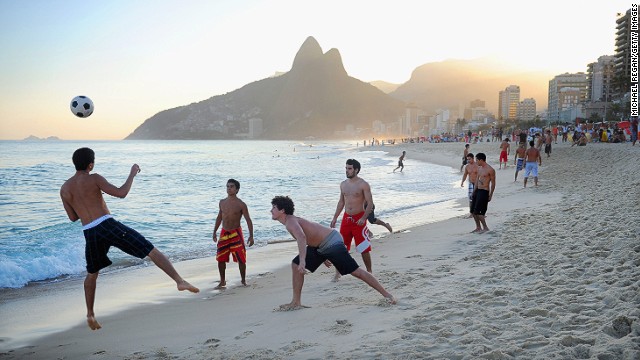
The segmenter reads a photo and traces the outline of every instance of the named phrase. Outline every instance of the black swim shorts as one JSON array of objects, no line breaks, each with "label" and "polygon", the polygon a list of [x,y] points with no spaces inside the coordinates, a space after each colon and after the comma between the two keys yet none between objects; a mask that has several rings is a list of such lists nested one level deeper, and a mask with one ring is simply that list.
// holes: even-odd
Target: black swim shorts
[{"label": "black swim shorts", "polygon": [[473,214],[480,215],[484,216],[487,210],[489,199],[489,191],[482,189],[476,189],[473,202]]},{"label": "black swim shorts", "polygon": [[154,246],[140,234],[136,231],[124,225],[112,218],[108,218],[97,225],[83,231],[86,242],[85,249],[86,267],[88,273],[95,273],[104,268],[112,264],[107,254],[111,246],[115,246],[126,253],[139,258],[144,258],[153,250]]}]

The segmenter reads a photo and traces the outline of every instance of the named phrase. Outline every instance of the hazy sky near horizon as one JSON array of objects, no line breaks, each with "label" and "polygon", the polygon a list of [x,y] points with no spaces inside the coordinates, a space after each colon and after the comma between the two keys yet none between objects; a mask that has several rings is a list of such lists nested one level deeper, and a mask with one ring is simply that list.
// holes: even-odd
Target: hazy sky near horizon
[{"label": "hazy sky near horizon", "polygon": [[[295,54],[308,36],[313,36],[325,52],[332,48],[339,49],[347,74],[363,81],[382,80],[398,84],[409,80],[412,71],[422,64],[450,59],[469,59],[492,57],[517,67],[561,73],[585,71],[587,65],[603,55],[614,55],[616,13],[624,13],[633,3],[617,0],[592,3],[574,0],[519,2],[502,0],[429,2],[417,0],[376,1],[356,0],[228,0],[153,0],[125,1],[0,0],[0,139],[22,139],[30,135],[41,137],[55,136],[65,139],[122,139],[157,112],[199,101],[235,90],[251,82],[290,70]],[[88,118],[77,118],[70,112],[69,103],[75,95],[88,95],[95,103],[95,113]]]}]

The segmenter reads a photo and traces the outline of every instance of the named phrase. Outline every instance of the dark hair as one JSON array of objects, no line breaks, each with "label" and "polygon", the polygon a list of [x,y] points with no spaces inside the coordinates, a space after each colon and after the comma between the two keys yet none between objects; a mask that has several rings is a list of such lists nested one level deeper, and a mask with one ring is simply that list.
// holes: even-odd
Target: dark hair
[{"label": "dark hair", "polygon": [[476,159],[479,160],[487,161],[486,160],[486,155],[483,153],[479,153],[476,155]]},{"label": "dark hair", "polygon": [[277,196],[272,199],[271,204],[276,206],[279,210],[284,210],[285,214],[289,215],[293,215],[295,208],[294,204],[292,199],[287,196]]},{"label": "dark hair", "polygon": [[471,145],[467,144],[466,143],[465,147],[469,147]]},{"label": "dark hair", "polygon": [[355,170],[359,173],[361,169],[361,165],[357,160],[353,159],[349,159],[346,161],[346,165],[352,165]]},{"label": "dark hair", "polygon": [[465,156],[468,158],[474,158],[474,154],[473,153],[469,153]]},{"label": "dark hair", "polygon": [[529,143],[532,148],[535,144],[535,143],[532,139]]},{"label": "dark hair", "polygon": [[87,169],[91,163],[94,163],[95,159],[95,154],[93,150],[89,148],[85,147],[77,149],[73,154],[72,159],[75,166],[75,169],[79,171],[83,170],[87,170]]},{"label": "dark hair", "polygon": [[227,185],[229,183],[235,184],[234,185],[239,192],[240,187],[240,183],[236,180],[231,178],[227,181]]}]

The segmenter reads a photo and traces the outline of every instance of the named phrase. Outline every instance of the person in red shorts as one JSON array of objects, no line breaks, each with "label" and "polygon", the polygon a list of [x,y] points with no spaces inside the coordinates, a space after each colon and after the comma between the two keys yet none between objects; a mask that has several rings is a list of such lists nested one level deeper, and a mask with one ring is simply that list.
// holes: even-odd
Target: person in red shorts
[{"label": "person in red shorts", "polygon": [[[240,188],[240,183],[234,179],[229,179],[226,184],[227,198],[220,200],[219,205],[219,212],[217,216],[213,233],[213,240],[217,245],[217,251],[216,258],[220,275],[220,281],[216,289],[226,288],[226,265],[230,260],[231,255],[234,261],[238,263],[241,276],[241,281],[242,285],[246,286],[246,251],[244,239],[240,222],[242,217],[244,216],[249,232],[248,246],[254,245],[252,221],[249,214],[247,205],[236,196]],[[216,234],[221,224],[222,226],[219,242]]]},{"label": "person in red shorts", "polygon": [[499,163],[499,169],[503,168],[502,167],[503,162],[504,164],[505,170],[507,167],[508,157],[510,150],[509,138],[504,138],[504,139],[500,145],[501,153],[500,152]]},{"label": "person in red shorts", "polygon": [[[361,169],[360,163],[354,159],[347,159],[345,169],[347,179],[340,184],[340,188],[341,192],[334,216],[330,224],[331,228],[335,228],[337,219],[344,208],[344,214],[341,223],[340,232],[347,250],[350,250],[352,240],[355,240],[356,250],[361,255],[367,271],[371,274],[372,270],[371,255],[370,257],[371,246],[367,224],[367,219],[373,208],[373,203],[371,191],[369,184],[363,179],[358,176]],[[339,278],[340,274],[336,273],[335,281]]]}]

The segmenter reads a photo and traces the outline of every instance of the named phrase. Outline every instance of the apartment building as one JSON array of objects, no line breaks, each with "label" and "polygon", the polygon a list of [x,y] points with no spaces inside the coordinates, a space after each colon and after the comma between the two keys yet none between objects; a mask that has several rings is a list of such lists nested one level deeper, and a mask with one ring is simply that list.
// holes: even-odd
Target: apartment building
[{"label": "apartment building", "polygon": [[517,119],[523,121],[529,121],[534,119],[536,115],[536,103],[535,99],[531,98],[525,98],[518,104],[517,113]]},{"label": "apartment building", "polygon": [[577,73],[567,73],[555,76],[549,83],[548,98],[548,119],[551,121],[557,121],[561,119],[560,112],[568,109],[572,107],[585,102],[587,97],[587,75],[582,72]]},{"label": "apartment building", "polygon": [[504,90],[499,92],[499,101],[498,118],[504,120],[513,120],[517,118],[517,108],[520,101],[520,87],[516,85],[510,85]]}]

